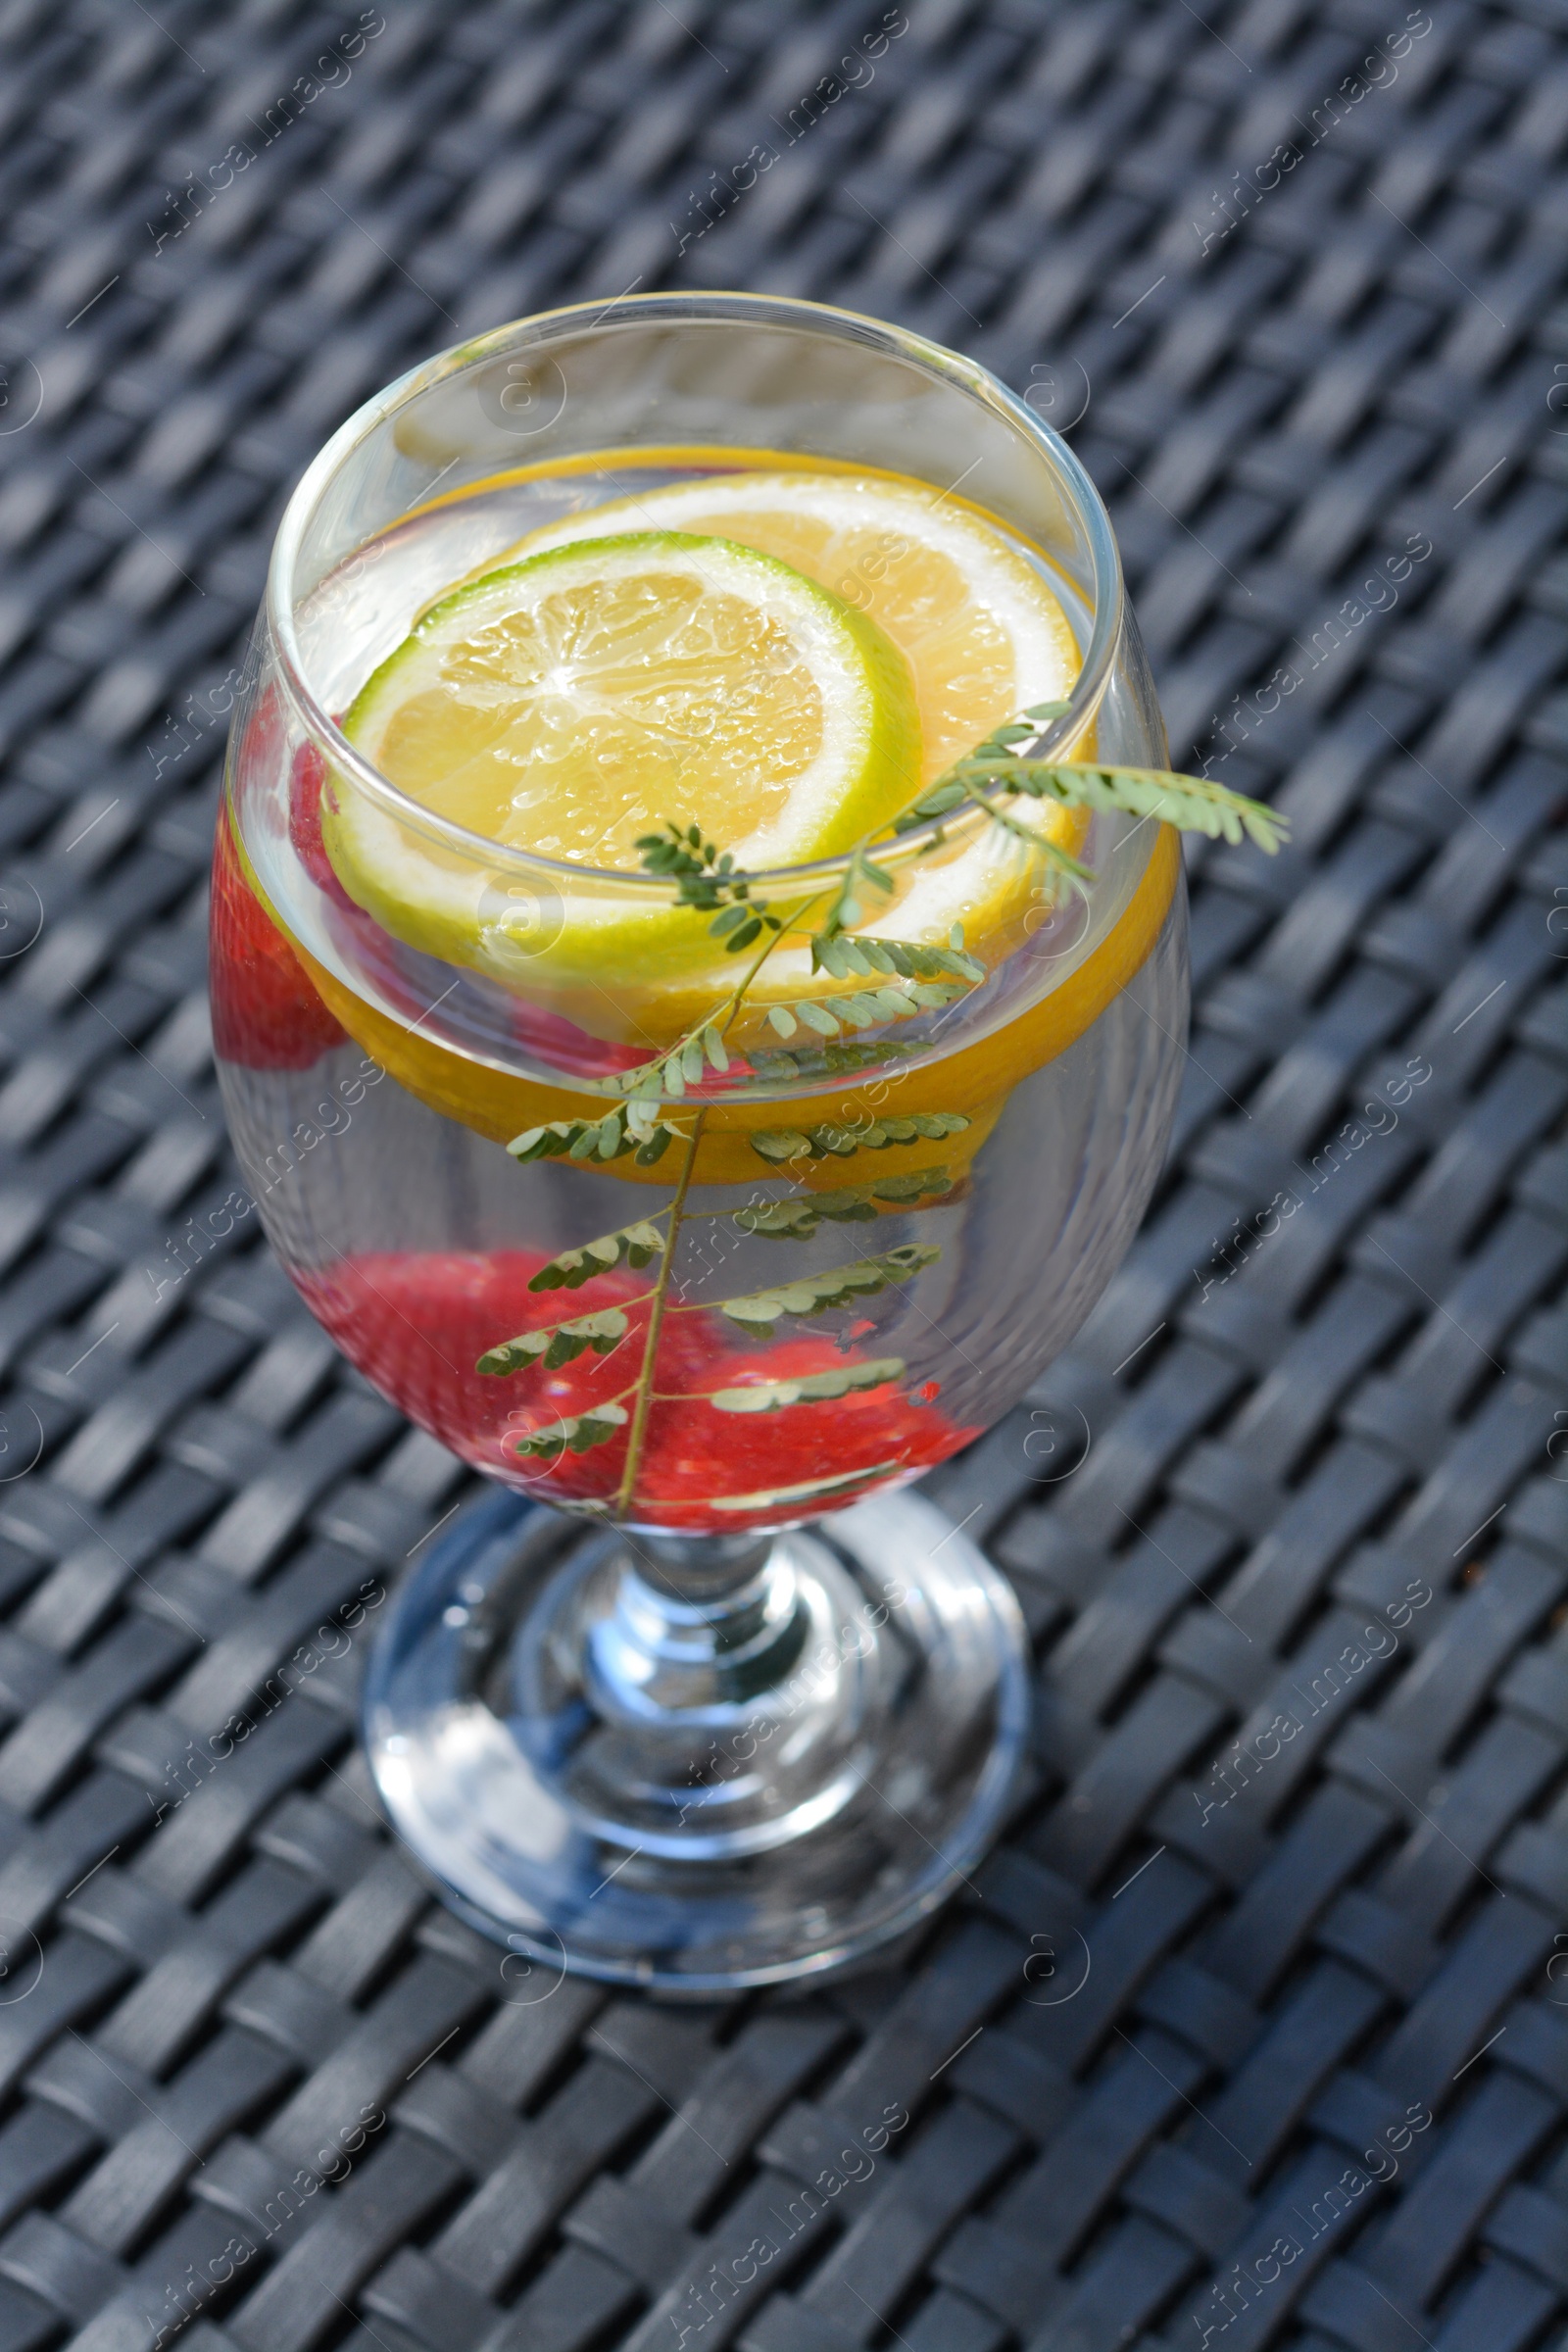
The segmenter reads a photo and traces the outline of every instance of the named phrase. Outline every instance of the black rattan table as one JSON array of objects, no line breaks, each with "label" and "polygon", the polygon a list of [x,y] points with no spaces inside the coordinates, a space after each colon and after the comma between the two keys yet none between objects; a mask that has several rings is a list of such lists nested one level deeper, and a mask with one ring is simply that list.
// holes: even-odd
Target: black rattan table
[{"label": "black rattan table", "polygon": [[[0,2352],[149,2352],[183,2331],[194,2352],[1111,2352],[1111,2347],[1500,2352],[1558,2342],[1568,2291],[1568,12],[1562,1],[913,0],[898,9],[699,0],[392,0],[357,15],[279,1],[10,0],[0,12]],[[1007,1841],[918,1947],[817,1992],[673,2009],[520,1969],[434,1906],[381,1830],[354,1740],[355,1688],[380,1595],[477,1483],[348,1372],[239,1219],[202,999],[206,873],[225,716],[282,498],[329,430],[415,358],[530,308],[662,284],[777,289],[882,314],[975,353],[1066,431],[1113,506],[1176,756],[1289,808],[1289,855],[1206,847],[1193,858],[1198,999],[1176,1149],[1142,1238],[1094,1320],[1030,1399],[932,1483],[1015,1580],[1039,1651],[1037,1764]]]}]

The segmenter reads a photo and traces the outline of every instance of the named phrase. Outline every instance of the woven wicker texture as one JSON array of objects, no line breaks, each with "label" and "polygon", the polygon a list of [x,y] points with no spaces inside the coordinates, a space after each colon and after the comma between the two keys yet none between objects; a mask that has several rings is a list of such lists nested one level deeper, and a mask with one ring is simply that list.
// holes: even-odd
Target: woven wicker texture
[{"label": "woven wicker texture", "polygon": [[[14,0],[0,11],[0,2352],[147,2352],[182,2328],[193,2352],[1072,2352],[1295,2343],[1318,2352],[1513,2352],[1558,2340],[1568,2291],[1568,845],[1560,828],[1568,774],[1568,14],[1560,0],[907,0],[907,11],[756,0],[391,0],[360,17],[274,1]],[[379,1593],[474,1482],[344,1369],[243,1223],[212,1239],[237,1173],[226,1153],[203,1000],[205,879],[224,717],[280,503],[307,459],[356,403],[426,352],[533,307],[663,283],[784,290],[883,314],[974,352],[1066,428],[1111,503],[1180,760],[1281,799],[1296,826],[1287,857],[1217,848],[1194,858],[1198,1005],[1172,1172],[1125,1269],[1067,1359],[936,1488],[1014,1576],[1040,1645],[1038,1774],[1007,1843],[915,1952],[813,1996],[675,2011],[526,1973],[433,1907],[379,1829],[353,1738],[354,1690]]]}]

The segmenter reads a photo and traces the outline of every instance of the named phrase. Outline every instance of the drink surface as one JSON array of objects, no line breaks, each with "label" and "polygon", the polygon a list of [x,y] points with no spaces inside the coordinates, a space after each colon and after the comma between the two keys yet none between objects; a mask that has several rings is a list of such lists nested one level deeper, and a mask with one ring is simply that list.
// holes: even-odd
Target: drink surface
[{"label": "drink surface", "polygon": [[[459,833],[451,850],[343,776],[330,780],[321,806],[324,851],[341,888],[398,940],[557,1008],[585,1032],[617,1041],[677,1037],[733,974],[724,952],[669,894],[603,882],[604,871],[642,874],[641,843],[668,823],[697,828],[746,871],[802,865],[877,837],[944,768],[1028,706],[1066,698],[1079,668],[1076,642],[1044,569],[995,527],[931,489],[887,477],[752,468],[652,481],[626,492],[620,475],[554,482],[554,496],[603,500],[532,528],[455,582],[418,578],[425,595],[409,633],[372,669],[344,675],[345,730],[382,776]],[[867,904],[858,930],[938,945],[961,922],[991,963],[1014,946],[1041,883],[1014,842],[970,825],[967,839],[900,869],[886,904]],[[770,1003],[817,993],[802,931],[779,943],[750,991],[753,1026]],[[479,839],[527,856],[520,866],[487,868],[473,852]],[[1083,820],[1057,808],[1045,821],[1066,848],[1081,838]]]},{"label": "drink surface", "polygon": [[[237,1142],[274,1244],[312,1309],[370,1380],[474,1465],[556,1499],[652,1524],[726,1530],[807,1516],[921,1470],[975,1435],[1080,1320],[1142,1206],[1169,1088],[1147,1023],[1120,1002],[1131,981],[1171,991],[1173,861],[1143,853],[1061,948],[1066,909],[1017,845],[975,829],[872,891],[848,936],[969,956],[997,1009],[966,1034],[969,1004],[919,1005],[898,975],[853,1019],[837,1009],[867,990],[814,959],[822,899],[773,894],[784,925],[736,1004],[737,956],[702,912],[639,879],[639,840],[671,821],[750,864],[840,853],[875,830],[990,729],[1072,688],[1077,645],[1048,567],[970,511],[921,486],[766,462],[561,472],[489,487],[417,514],[325,582],[300,623],[310,665],[350,737],[411,800],[476,837],[472,855],[377,808],[307,744],[281,762],[270,790],[287,821],[220,836],[214,893],[214,1030]],[[614,1086],[728,1006],[718,1048],[664,1067],[640,1123]],[[485,841],[551,871],[554,908],[485,866]],[[1007,999],[1042,937],[1058,985]],[[1094,850],[1094,826],[1054,811],[1061,846]],[[496,1146],[543,1134],[520,1168]],[[615,1151],[582,1136],[620,1119]]]}]

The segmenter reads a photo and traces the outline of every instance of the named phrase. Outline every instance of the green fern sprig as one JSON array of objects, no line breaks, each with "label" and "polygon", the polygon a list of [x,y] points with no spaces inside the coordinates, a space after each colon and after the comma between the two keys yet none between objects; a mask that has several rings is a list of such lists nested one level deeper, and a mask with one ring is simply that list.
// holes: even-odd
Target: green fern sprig
[{"label": "green fern sprig", "polygon": [[914,1056],[929,1050],[930,1040],[899,1040],[884,1038],[872,1044],[828,1039],[807,1045],[752,1046],[744,1056],[756,1082],[771,1086],[823,1077],[851,1077],[865,1069],[885,1066],[890,1060]]},{"label": "green fern sprig", "polygon": [[933,1244],[907,1244],[872,1257],[794,1278],[764,1290],[718,1301],[716,1310],[755,1337],[769,1338],[782,1317],[808,1318],[909,1280],[942,1256],[941,1247]]},{"label": "green fern sprig", "polygon": [[619,1105],[600,1119],[552,1122],[523,1131],[506,1146],[508,1152],[520,1162],[556,1157],[581,1161],[611,1161],[634,1152],[639,1165],[652,1165],[660,1159],[679,1131],[659,1118],[655,1104],[644,1102]]},{"label": "green fern sprig", "polygon": [[[1275,855],[1290,835],[1289,819],[1276,809],[1205,778],[1133,766],[1111,766],[1086,762],[1046,762],[1016,759],[987,764],[986,781],[996,787],[1102,810],[1117,810],[1140,817],[1155,816],[1183,831],[1195,831],[1238,845],[1245,835],[1266,854]],[[971,781],[970,765],[965,761],[958,772]]]},{"label": "green fern sprig", "polygon": [[1034,760],[1004,752],[960,761],[894,822],[900,834],[968,804],[982,808],[994,822],[1032,843],[1053,862],[1081,881],[1093,880],[1092,871],[997,806],[990,795],[1000,793],[1164,820],[1177,828],[1239,844],[1245,836],[1270,856],[1289,838],[1289,821],[1280,811],[1206,779],[1149,768]]},{"label": "green fern sprig", "polygon": [[[552,1156],[606,1163],[632,1152],[641,1166],[655,1163],[680,1132],[661,1116],[661,1105],[732,1067],[725,1037],[785,925],[746,872],[697,826],[671,821],[637,842],[645,871],[673,881],[677,902],[711,917],[709,929],[730,955],[760,949],[721,1007],[668,1049],[599,1086],[619,1099],[602,1119],[553,1122],[515,1137],[508,1149],[519,1161]],[[1069,707],[1055,703],[1033,706],[938,777],[892,824],[894,838],[930,823],[974,807],[1075,889],[1086,890],[1093,871],[1001,802],[1027,799],[1149,818],[1275,853],[1288,836],[1288,822],[1273,809],[1205,779],[1135,766],[1031,759],[1016,749]],[[845,1041],[843,1030],[877,1027],[945,1005],[988,976],[956,926],[946,949],[858,934],[872,893],[891,898],[896,877],[873,858],[870,838],[857,845],[810,943],[811,971],[870,986],[768,1007],[768,1024],[784,1040],[809,1029],[809,1045],[737,1049],[755,1078],[765,1083],[856,1070],[920,1045]],[[531,1288],[576,1288],[602,1270],[658,1259],[641,1373],[620,1396],[519,1438],[516,1452],[550,1463],[628,1435],[626,1461],[612,1513],[631,1508],[656,1367],[657,1345],[705,1113],[697,1106],[674,1198],[663,1237],[646,1222],[561,1253],[536,1275]],[[942,1254],[938,1246],[918,1244],[720,1303],[720,1310],[743,1328],[767,1333],[782,1316],[820,1314],[911,1277]],[[836,1192],[808,1192],[735,1212],[736,1226],[760,1238],[808,1240],[822,1221],[867,1221],[883,1206],[910,1209],[953,1189],[948,1169],[938,1168]],[[960,1113],[924,1112],[850,1125],[756,1131],[751,1148],[773,1169],[959,1134],[970,1124]],[[561,1365],[583,1352],[612,1353],[628,1329],[623,1312],[612,1307],[496,1345],[478,1362],[489,1375]],[[904,1359],[889,1356],[798,1378],[705,1394],[717,1411],[746,1414],[833,1399],[902,1377]],[[795,908],[789,926],[801,930],[807,908]]]},{"label": "green fern sprig", "polygon": [[605,1309],[590,1315],[529,1331],[495,1346],[479,1357],[474,1369],[483,1376],[502,1377],[537,1364],[548,1370],[558,1369],[588,1349],[601,1356],[612,1354],[629,1330],[628,1318],[619,1309]]},{"label": "green fern sprig", "polygon": [[1016,795],[1143,817],[1155,816],[1175,826],[1239,845],[1244,836],[1272,856],[1289,836],[1289,821],[1277,810],[1205,778],[1158,769],[1071,760],[1043,760],[1022,756],[1014,747],[1038,733],[1039,726],[1065,713],[1067,703],[1035,705],[955,763],[895,819],[893,831],[900,836],[968,806],[983,808],[992,819],[1079,884],[1093,879],[1092,871],[996,804],[994,794]]},{"label": "green fern sprig", "polygon": [[777,935],[784,925],[768,908],[768,902],[753,896],[754,877],[734,867],[733,855],[706,838],[697,824],[683,826],[666,818],[662,832],[638,838],[637,845],[645,871],[674,880],[678,902],[701,911],[716,912],[709,932],[723,940],[725,953],[738,953],[754,943],[765,927]]},{"label": "green fern sprig", "polygon": [[756,1131],[749,1137],[753,1151],[771,1164],[779,1167],[796,1160],[853,1156],[862,1150],[879,1151],[919,1141],[939,1140],[965,1131],[971,1123],[965,1115],[948,1112],[916,1112],[904,1116],[890,1116],[855,1126],[827,1122],[803,1131],[783,1129]]}]

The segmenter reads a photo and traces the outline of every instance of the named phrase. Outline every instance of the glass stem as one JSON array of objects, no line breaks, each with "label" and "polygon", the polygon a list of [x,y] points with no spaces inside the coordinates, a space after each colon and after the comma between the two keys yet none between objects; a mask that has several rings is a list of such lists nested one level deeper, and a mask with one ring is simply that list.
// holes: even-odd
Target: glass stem
[{"label": "glass stem", "polygon": [[627,1446],[626,1462],[614,1503],[613,1516],[623,1520],[631,1510],[653,1399],[658,1347],[675,1261],[676,1250],[706,1114],[701,1108],[695,1118],[671,1206],[665,1244],[652,1293],[650,1314]]},{"label": "glass stem", "polygon": [[641,1532],[622,1539],[634,1555],[642,1582],[671,1600],[686,1606],[716,1606],[728,1602],[763,1567],[773,1546],[773,1535],[711,1536]]},{"label": "glass stem", "polygon": [[708,1537],[622,1532],[611,1605],[591,1633],[594,1691],[606,1721],[647,1727],[653,1710],[672,1731],[685,1715],[766,1697],[798,1663],[808,1621],[790,1557],[768,1534]]}]

